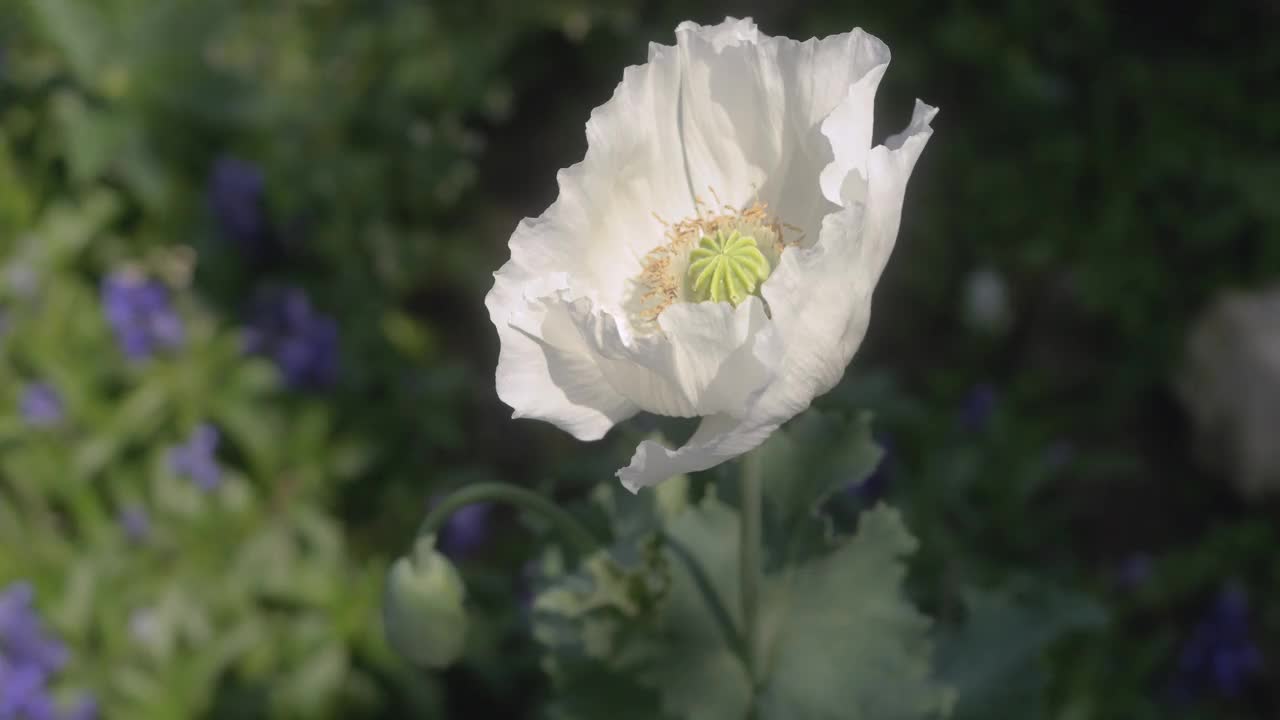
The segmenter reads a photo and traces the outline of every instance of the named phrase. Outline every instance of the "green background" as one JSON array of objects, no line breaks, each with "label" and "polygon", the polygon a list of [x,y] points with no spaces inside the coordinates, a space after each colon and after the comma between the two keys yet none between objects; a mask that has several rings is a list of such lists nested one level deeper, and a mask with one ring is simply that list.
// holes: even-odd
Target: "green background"
[{"label": "green background", "polygon": [[[1280,710],[1273,659],[1280,651],[1280,561],[1275,500],[1244,502],[1232,490],[1227,468],[1198,460],[1188,419],[1171,389],[1192,320],[1223,290],[1262,287],[1280,277],[1280,7],[1265,1],[1201,4],[1076,2],[682,3],[666,2],[311,0],[2,0],[0,25],[0,304],[7,319],[0,355],[0,583],[31,579],[49,623],[74,649],[60,688],[96,692],[109,718],[534,717],[547,691],[518,600],[530,539],[545,529],[499,510],[483,548],[461,562],[476,613],[467,662],[435,676],[403,667],[383,644],[377,610],[385,564],[406,550],[430,497],[472,481],[506,480],[575,500],[625,462],[647,420],[585,446],[549,425],[512,420],[492,388],[498,342],[482,303],[518,219],[539,214],[556,196],[555,171],[582,158],[584,122],[651,42],[671,43],[676,23],[752,14],[765,33],[809,38],[864,27],[894,51],[877,103],[877,140],[904,125],[916,96],[942,109],[910,186],[897,247],[876,294],[870,333],[843,384],[817,404],[836,412],[873,409],[878,433],[891,439],[889,496],[921,543],[909,587],[943,632],[966,633],[967,657],[992,660],[983,690],[958,709],[970,718],[1264,718]],[[341,328],[340,377],[332,389],[290,391],[269,363],[240,354],[238,341],[255,287],[299,285]],[[1264,667],[1234,699],[1202,687],[1182,697],[1178,655],[1220,589],[1245,587]],[[182,350],[136,365],[120,356],[97,302],[103,276],[129,262],[170,283],[189,336]],[[268,214],[284,249],[264,261],[222,238],[207,199],[215,160],[231,155],[262,168]],[[165,470],[164,453],[204,419],[223,429],[224,488],[203,495]],[[996,272],[1008,288],[1008,321],[980,330],[963,315],[966,281],[977,270]],[[52,381],[67,401],[69,423],[51,432],[25,427],[16,411],[23,382]],[[149,508],[155,537],[142,548],[122,537],[116,515],[131,502]],[[993,390],[993,411],[977,427],[962,420],[974,387]],[[1106,624],[1075,624],[1071,609],[1087,602],[1106,612]],[[981,627],[976,608],[985,603],[1023,608]],[[144,643],[133,629],[141,609],[160,619]],[[1125,580],[1135,557],[1150,560],[1141,583]]]}]

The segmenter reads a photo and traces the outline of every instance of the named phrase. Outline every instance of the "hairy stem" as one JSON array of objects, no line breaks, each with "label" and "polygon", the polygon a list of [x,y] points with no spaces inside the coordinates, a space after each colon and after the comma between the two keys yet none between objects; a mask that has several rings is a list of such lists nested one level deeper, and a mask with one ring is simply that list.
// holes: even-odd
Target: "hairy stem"
[{"label": "hairy stem", "polygon": [[420,526],[418,534],[437,534],[451,514],[464,506],[480,502],[505,502],[541,515],[553,523],[561,535],[582,558],[596,549],[600,544],[590,531],[579,521],[551,500],[530,490],[506,483],[494,482],[484,482],[468,485],[450,494],[430,511]]},{"label": "hairy stem", "polygon": [[762,462],[758,453],[750,452],[741,460],[741,496],[739,563],[742,622],[742,635],[749,675],[753,685],[759,681],[759,625],[758,620],[761,565],[762,481]]}]

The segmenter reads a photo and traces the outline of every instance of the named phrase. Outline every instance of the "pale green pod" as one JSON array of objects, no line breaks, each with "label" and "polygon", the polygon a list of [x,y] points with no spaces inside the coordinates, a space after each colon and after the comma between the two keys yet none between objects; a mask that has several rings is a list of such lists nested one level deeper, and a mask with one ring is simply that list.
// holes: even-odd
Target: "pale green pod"
[{"label": "pale green pod", "polygon": [[754,238],[735,230],[728,233],[721,231],[701,238],[697,247],[691,251],[688,278],[693,296],[696,301],[728,302],[736,306],[756,292],[760,284],[769,276],[771,269],[769,262],[760,251]]},{"label": "pale green pod", "polygon": [[435,549],[435,536],[427,535],[417,539],[411,555],[396,560],[389,570],[383,605],[385,631],[389,644],[407,660],[421,667],[436,669],[447,667],[463,654],[467,625],[467,616],[464,608],[465,586],[453,563]]}]

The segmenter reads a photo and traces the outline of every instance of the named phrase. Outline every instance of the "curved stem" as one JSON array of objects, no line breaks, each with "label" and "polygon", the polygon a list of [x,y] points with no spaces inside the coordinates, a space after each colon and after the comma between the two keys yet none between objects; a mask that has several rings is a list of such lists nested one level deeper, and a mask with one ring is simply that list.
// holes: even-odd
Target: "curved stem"
[{"label": "curved stem", "polygon": [[509,503],[521,508],[535,512],[550,520],[568,543],[583,557],[594,551],[600,544],[592,533],[579,521],[555,503],[540,494],[511,484],[496,482],[482,482],[465,486],[455,491],[430,510],[420,526],[418,534],[436,534],[445,523],[451,514],[464,506],[480,502],[494,501]]},{"label": "curved stem", "polygon": [[739,560],[742,625],[742,635],[750,679],[753,684],[759,681],[758,613],[761,568],[762,462],[758,453],[748,452],[741,461],[742,470],[740,492],[741,502]]}]

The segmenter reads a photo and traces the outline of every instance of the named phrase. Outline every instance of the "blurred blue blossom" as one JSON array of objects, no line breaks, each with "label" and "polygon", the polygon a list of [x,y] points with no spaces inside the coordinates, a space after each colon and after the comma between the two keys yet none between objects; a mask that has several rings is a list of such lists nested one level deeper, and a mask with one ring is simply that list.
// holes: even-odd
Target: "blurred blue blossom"
[{"label": "blurred blue blossom", "polygon": [[169,450],[169,464],[172,471],[178,475],[189,479],[203,490],[210,491],[217,488],[222,480],[221,470],[215,455],[220,439],[217,428],[205,422],[197,427],[187,441]]},{"label": "blurred blue blossom", "polygon": [[1131,555],[1122,562],[1117,570],[1117,581],[1122,589],[1133,590],[1145,584],[1152,576],[1154,569],[1152,559],[1147,553],[1138,552]]},{"label": "blurred blue blossom", "polygon": [[893,473],[894,457],[894,441],[890,435],[877,432],[873,434],[876,442],[881,448],[883,453],[876,467],[870,475],[858,482],[851,484],[846,491],[853,496],[867,505],[873,504],[884,496]]},{"label": "blurred blue blossom", "polygon": [[320,313],[314,308],[305,292],[299,288],[269,290],[258,298],[246,337],[246,350],[251,353],[265,356],[274,360],[291,387],[317,389],[331,385],[336,378],[338,370],[338,327],[333,319]]},{"label": "blurred blue blossom", "polygon": [[1046,449],[1044,458],[1046,467],[1050,472],[1055,472],[1061,470],[1071,463],[1075,459],[1076,451],[1074,445],[1070,442],[1066,440],[1057,440]]},{"label": "blurred blue blossom", "polygon": [[222,157],[216,161],[210,175],[208,191],[208,200],[220,231],[224,238],[251,252],[260,252],[267,247],[271,232],[264,201],[264,176],[257,166],[233,157]]},{"label": "blurred blue blossom", "polygon": [[20,414],[27,423],[34,427],[51,427],[62,422],[64,415],[64,408],[61,398],[55,389],[47,383],[41,382],[31,382],[24,387],[20,400]]},{"label": "blurred blue blossom", "polygon": [[33,605],[34,591],[28,582],[15,582],[0,592],[0,720],[92,720],[97,717],[97,706],[92,697],[86,695],[77,706],[64,713],[58,713],[48,690],[48,682],[68,661],[68,651],[61,643],[47,634]]},{"label": "blurred blue blossom", "polygon": [[46,685],[46,675],[33,666],[14,665],[0,657],[0,720],[56,720],[54,706]]},{"label": "blurred blue blossom", "polygon": [[442,530],[439,545],[442,553],[454,559],[468,555],[480,547],[490,535],[491,517],[494,508],[492,503],[480,502],[466,505],[453,513]]},{"label": "blurred blue blossom", "polygon": [[1262,654],[1251,637],[1247,595],[1242,587],[1232,585],[1223,589],[1208,612],[1195,627],[1180,653],[1175,683],[1175,693],[1181,698],[1192,697],[1207,688],[1233,699],[1241,693],[1249,677],[1262,671]]},{"label": "blurred blue blossom", "polygon": [[17,297],[29,299],[35,296],[40,284],[40,276],[29,262],[15,261],[6,268],[5,279],[11,292]]},{"label": "blurred blue blossom", "polygon": [[33,606],[34,590],[28,582],[19,582],[9,585],[0,595],[0,656],[9,663],[11,669],[18,666],[34,668],[43,674],[49,675],[61,669],[67,660],[67,650],[61,643],[46,634],[40,619]]},{"label": "blurred blue blossom", "polygon": [[122,351],[128,357],[135,360],[149,357],[158,351],[174,348],[182,344],[184,336],[182,321],[173,307],[168,289],[161,283],[131,270],[123,270],[110,274],[103,283],[101,290],[101,300],[104,312]]},{"label": "blurred blue blossom", "polygon": [[145,509],[138,505],[128,505],[121,510],[119,516],[120,525],[129,540],[136,543],[144,542],[150,535],[150,519]]},{"label": "blurred blue blossom", "polygon": [[985,429],[995,411],[998,400],[998,393],[992,384],[983,382],[974,386],[964,398],[961,409],[961,424],[966,430],[979,431]]}]

